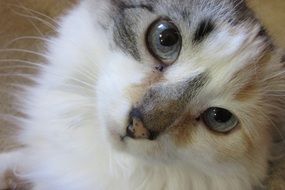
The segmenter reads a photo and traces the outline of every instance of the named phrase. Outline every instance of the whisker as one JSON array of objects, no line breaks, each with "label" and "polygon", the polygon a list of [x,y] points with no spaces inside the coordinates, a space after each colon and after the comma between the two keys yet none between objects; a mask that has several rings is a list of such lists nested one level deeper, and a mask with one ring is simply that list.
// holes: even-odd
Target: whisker
[{"label": "whisker", "polygon": [[[0,78],[2,75],[2,77],[6,76],[4,77],[32,77],[27,79],[33,80],[36,80],[34,76],[33,78],[34,75],[27,74],[15,73],[7,73],[1,74],[0,72]],[[20,63],[24,63],[35,67],[36,68],[40,66],[40,67],[44,67],[44,65],[42,65],[32,62],[23,60],[15,59],[6,59],[4,60],[0,60],[0,62],[11,61],[19,62]],[[71,80],[92,88],[93,90],[94,86],[89,83],[73,77],[68,77],[66,76],[62,78],[66,78],[67,80]],[[94,81],[95,79],[93,75],[87,71],[82,70],[82,71],[79,70],[80,73],[84,75],[84,76],[90,80]],[[50,73],[58,77],[63,77],[56,73]]]},{"label": "whisker", "polygon": [[[23,49],[11,48],[9,49],[2,49],[1,48],[0,53],[3,52],[14,52],[12,51],[27,53],[37,55],[49,60],[50,56],[46,55],[45,54],[30,50]],[[82,73],[82,74],[87,75],[90,79],[94,80],[94,76],[95,77],[89,70],[83,70],[80,68],[79,68]],[[43,39],[52,43],[54,42],[52,41],[47,39]],[[36,39],[42,39],[44,38],[33,37]],[[92,62],[92,60],[91,59],[87,57],[90,62]],[[22,60],[26,63],[30,63],[28,61]],[[15,61],[20,62],[20,60],[14,59]],[[9,59],[4,59],[7,60]]]},{"label": "whisker", "polygon": [[[268,80],[273,79],[280,76],[281,75],[283,75],[283,78],[285,74],[285,71],[281,71],[281,72],[274,73],[274,75],[272,75],[262,80],[263,82],[264,80],[264,82]],[[282,79],[285,80],[284,78]]]},{"label": "whisker", "polygon": [[78,83],[86,86],[87,87],[91,87],[89,88],[94,89],[94,86],[93,85],[89,83],[73,77],[69,77],[66,79],[71,80],[75,82],[79,82]]},{"label": "whisker", "polygon": [[[77,89],[78,90],[80,88],[86,90],[92,90],[89,92],[93,92],[94,86],[91,84],[85,81],[83,81],[79,79],[71,77],[64,77],[66,80],[70,80],[79,84],[80,85],[72,84],[64,84],[64,86],[68,87],[72,87]],[[3,77],[8,78],[13,77],[17,77],[26,79],[31,81],[32,82],[36,82],[35,76],[34,78],[33,75],[29,74],[14,73],[6,74],[1,74],[0,72],[0,78]],[[74,92],[78,93],[80,92],[76,91]],[[83,87],[88,87],[87,89]],[[58,76],[57,74],[56,76]],[[1,86],[3,86],[2,84]],[[10,84],[9,85],[10,87]]]},{"label": "whisker", "polygon": [[267,94],[268,96],[275,97],[285,97],[285,94],[277,95],[279,94]]},{"label": "whisker", "polygon": [[51,43],[52,41],[45,37],[35,36],[20,36],[22,37],[18,37],[10,41],[9,40],[9,44],[8,42],[5,47],[8,47],[14,43],[21,40],[42,40],[42,41]]},{"label": "whisker", "polygon": [[[22,63],[26,64],[30,66],[34,66],[36,68],[40,68],[44,66],[43,64],[38,63],[25,60],[17,59],[0,59],[0,63],[3,62],[11,62],[18,63]],[[20,65],[15,65],[18,66]],[[23,66],[25,66],[24,64]]]},{"label": "whisker", "polygon": [[13,48],[9,48],[7,49],[0,49],[0,53],[11,52],[16,52],[25,53],[37,55],[47,59],[50,57],[46,55],[45,54],[30,50],[24,49]]},{"label": "whisker", "polygon": [[[42,36],[44,36],[40,29],[36,25],[33,21],[34,20],[29,19],[29,21],[28,19],[29,23],[31,23],[37,32]],[[29,14],[30,13],[22,4],[18,2],[18,3],[22,5],[20,6],[16,6],[19,8],[23,9],[24,10]],[[18,15],[22,13],[20,13],[16,12],[13,8],[12,10],[11,7],[9,8],[13,11],[12,12]]]},{"label": "whisker", "polygon": [[30,74],[16,73],[6,73],[8,74],[4,73],[0,73],[0,77],[21,77],[29,79],[28,78],[28,77],[32,77],[32,75]]},{"label": "whisker", "polygon": [[[17,15],[27,18],[31,19],[36,20],[42,23],[54,31],[56,31],[56,26],[55,26],[49,22],[39,17],[37,17],[33,15],[29,15],[18,12],[13,9],[10,10],[13,12]],[[26,12],[28,12],[27,9]],[[24,7],[23,9],[25,9]]]},{"label": "whisker", "polygon": [[[94,97],[95,95],[95,91],[89,87],[87,88],[86,88],[83,86],[74,85],[70,84],[67,84],[66,86],[65,84],[63,88],[62,91],[72,93],[78,95],[84,96],[88,95]],[[66,89],[64,89],[65,86]]]},{"label": "whisker", "polygon": [[17,66],[13,65],[14,66],[9,65],[11,66],[4,66],[0,67],[0,70],[4,70],[17,69],[25,69],[34,70],[38,70],[38,67],[25,65],[15,65]]},{"label": "whisker", "polygon": [[49,20],[55,24],[58,24],[56,20],[49,16],[38,11],[28,8],[24,6],[20,6],[11,4],[10,6],[15,7],[21,9],[23,9],[30,12],[31,14],[31,12],[41,16]]}]

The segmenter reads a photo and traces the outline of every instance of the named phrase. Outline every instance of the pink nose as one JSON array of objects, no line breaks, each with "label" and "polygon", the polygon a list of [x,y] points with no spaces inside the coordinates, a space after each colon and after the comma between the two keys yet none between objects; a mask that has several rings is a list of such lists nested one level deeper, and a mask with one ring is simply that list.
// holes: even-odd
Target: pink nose
[{"label": "pink nose", "polygon": [[131,112],[130,115],[130,123],[126,130],[127,136],[128,136],[134,139],[144,139],[155,140],[159,133],[151,130],[147,128],[143,122],[142,116],[141,112],[137,109],[134,108]]},{"label": "pink nose", "polygon": [[148,129],[144,127],[144,126],[141,120],[137,118],[132,118],[131,124],[127,127],[127,132],[128,136],[129,136],[136,139],[141,139],[139,138],[144,139],[142,138],[148,139],[150,137],[150,133]]}]

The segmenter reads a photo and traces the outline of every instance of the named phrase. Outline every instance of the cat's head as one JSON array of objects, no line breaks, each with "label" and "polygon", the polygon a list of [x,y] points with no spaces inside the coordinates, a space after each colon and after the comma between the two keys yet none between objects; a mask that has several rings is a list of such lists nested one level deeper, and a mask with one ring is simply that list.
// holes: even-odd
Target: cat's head
[{"label": "cat's head", "polygon": [[241,0],[215,0],[211,1],[187,0],[176,1],[166,0],[153,1],[135,0],[100,1],[88,0],[84,2],[88,7],[90,16],[94,17],[94,27],[100,27],[108,39],[108,50],[103,62],[99,63],[96,90],[97,114],[106,133],[107,141],[111,142],[112,147],[131,154],[142,160],[188,164],[206,168],[233,165],[249,168],[255,167],[260,173],[264,173],[270,139],[270,132],[282,109],[277,107],[281,100],[284,77],[280,61],[275,59],[272,53],[274,49],[269,38],[264,29],[254,17],[252,13]]}]

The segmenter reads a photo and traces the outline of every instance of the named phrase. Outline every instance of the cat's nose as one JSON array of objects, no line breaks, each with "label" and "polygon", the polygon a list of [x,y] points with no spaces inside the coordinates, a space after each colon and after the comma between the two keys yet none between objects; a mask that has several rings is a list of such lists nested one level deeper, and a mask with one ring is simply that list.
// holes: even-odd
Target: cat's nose
[{"label": "cat's nose", "polygon": [[147,129],[143,122],[141,112],[137,109],[132,109],[131,113],[130,114],[130,121],[129,125],[126,130],[126,132],[127,136],[128,136],[135,139],[144,139],[155,140],[158,135],[158,132],[150,131],[152,130]]},{"label": "cat's nose", "polygon": [[201,87],[207,82],[206,74],[201,74],[184,81],[180,81],[176,83],[162,84],[155,85],[148,89],[143,96],[141,101],[137,103],[135,107],[131,111],[129,117],[129,125],[126,130],[127,136],[131,137],[135,139],[141,139],[141,138],[153,140],[160,135],[161,135],[177,121],[186,111],[189,103],[196,95],[200,90]]}]

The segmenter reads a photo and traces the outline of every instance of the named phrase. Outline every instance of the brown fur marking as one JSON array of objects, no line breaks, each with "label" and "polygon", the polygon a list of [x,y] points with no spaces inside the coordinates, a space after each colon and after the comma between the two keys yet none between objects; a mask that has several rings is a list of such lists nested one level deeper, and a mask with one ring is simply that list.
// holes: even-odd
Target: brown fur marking
[{"label": "brown fur marking", "polygon": [[[267,53],[255,64],[250,64],[246,67],[237,72],[232,79],[234,81],[239,81],[245,79],[243,78],[248,78],[248,80],[246,81],[244,86],[240,88],[239,92],[236,94],[235,99],[242,102],[250,99],[258,93],[258,86],[259,76],[261,76],[265,67],[269,62],[270,64],[271,55],[272,57],[271,53]],[[253,70],[256,72],[251,76],[244,76],[247,71],[249,70]]]},{"label": "brown fur marking", "polygon": [[184,147],[191,143],[192,138],[191,138],[193,130],[195,130],[192,128],[196,126],[195,125],[196,120],[192,117],[187,114],[182,117],[176,120],[176,122],[172,124],[170,128],[169,127],[169,132],[172,136],[176,145],[180,147]]}]

